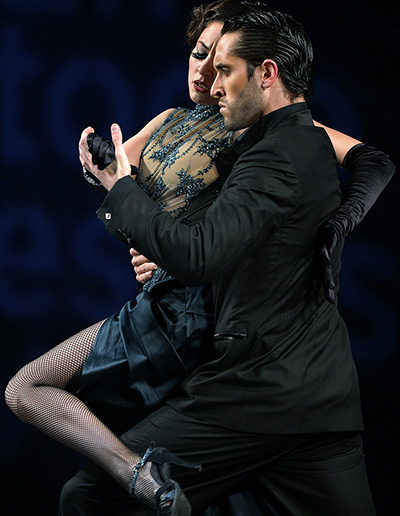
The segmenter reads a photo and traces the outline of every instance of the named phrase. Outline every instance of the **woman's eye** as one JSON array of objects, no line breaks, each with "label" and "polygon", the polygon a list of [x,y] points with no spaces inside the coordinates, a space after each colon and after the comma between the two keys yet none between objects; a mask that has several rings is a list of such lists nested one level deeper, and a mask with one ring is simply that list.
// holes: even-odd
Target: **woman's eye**
[{"label": "woman's eye", "polygon": [[207,53],[203,53],[195,51],[192,52],[192,57],[194,57],[196,59],[202,59],[200,60],[206,59],[208,55]]}]

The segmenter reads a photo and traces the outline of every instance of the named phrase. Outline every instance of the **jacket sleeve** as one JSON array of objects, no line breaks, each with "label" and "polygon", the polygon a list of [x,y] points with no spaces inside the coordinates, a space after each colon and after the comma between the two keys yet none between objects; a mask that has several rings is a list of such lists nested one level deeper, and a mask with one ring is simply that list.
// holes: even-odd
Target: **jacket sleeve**
[{"label": "jacket sleeve", "polygon": [[221,191],[219,196],[200,222],[192,226],[188,226],[160,209],[138,186],[129,176],[119,180],[110,191],[97,213],[110,233],[129,244],[173,275],[180,282],[187,285],[193,285],[207,283],[229,271],[240,264],[248,254],[283,224],[295,208],[298,191],[298,181],[290,161],[278,155],[273,160],[273,150],[268,150],[268,167],[259,165],[265,162],[265,149],[258,155],[253,151],[239,159]]}]

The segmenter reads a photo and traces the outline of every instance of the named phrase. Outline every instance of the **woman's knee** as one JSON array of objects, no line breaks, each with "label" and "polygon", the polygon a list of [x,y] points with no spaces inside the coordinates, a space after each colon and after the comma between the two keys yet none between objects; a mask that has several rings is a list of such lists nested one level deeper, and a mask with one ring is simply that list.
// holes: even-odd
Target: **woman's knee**
[{"label": "woman's knee", "polygon": [[34,378],[27,370],[27,365],[15,374],[15,375],[9,382],[5,390],[5,402],[13,413],[23,422],[28,424],[32,424],[32,414],[34,414],[36,410],[35,398],[34,394],[35,384]]},{"label": "woman's knee", "polygon": [[8,383],[4,394],[5,398],[5,402],[12,412],[18,416],[19,411],[21,403],[21,384],[18,380],[18,372]]}]

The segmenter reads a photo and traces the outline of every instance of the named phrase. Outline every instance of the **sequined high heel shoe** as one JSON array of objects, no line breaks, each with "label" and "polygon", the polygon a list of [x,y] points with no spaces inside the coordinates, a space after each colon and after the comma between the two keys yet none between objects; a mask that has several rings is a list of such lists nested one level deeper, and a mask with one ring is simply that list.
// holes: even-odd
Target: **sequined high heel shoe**
[{"label": "sequined high heel shoe", "polygon": [[[131,496],[147,507],[157,511],[157,515],[182,516],[191,516],[191,507],[186,497],[178,483],[169,477],[169,465],[173,464],[179,466],[187,468],[201,470],[201,466],[189,463],[179,458],[167,449],[163,448],[155,448],[154,442],[152,442],[140,461],[136,465],[133,470],[133,477],[131,487]],[[143,467],[150,462],[146,473],[144,473]],[[159,487],[154,494],[154,484],[159,485]]]}]

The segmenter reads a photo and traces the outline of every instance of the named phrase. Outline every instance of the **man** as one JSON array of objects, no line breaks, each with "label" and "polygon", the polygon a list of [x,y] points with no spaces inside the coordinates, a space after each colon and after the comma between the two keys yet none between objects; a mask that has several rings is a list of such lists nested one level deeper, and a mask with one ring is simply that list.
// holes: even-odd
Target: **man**
[{"label": "man", "polygon": [[[203,464],[201,473],[174,472],[173,476],[183,488],[196,514],[226,491],[255,485],[281,514],[371,516],[375,514],[368,486],[360,437],[362,423],[357,378],[346,329],[335,305],[328,302],[315,276],[314,245],[318,227],[341,204],[334,152],[324,131],[315,127],[305,102],[311,91],[312,48],[304,29],[291,17],[277,12],[260,13],[226,23],[213,61],[218,73],[211,91],[218,99],[227,128],[237,130],[250,126],[234,144],[239,157],[217,200],[201,222],[191,228],[160,211],[129,176],[130,167],[122,148],[122,137],[117,125],[111,127],[118,165],[116,176],[98,175],[110,191],[98,213],[110,232],[125,241],[165,269],[181,282],[190,285],[212,282],[216,320],[213,348],[214,359],[196,369],[184,384],[182,397],[175,399],[123,436],[124,442],[142,455],[151,439],[190,462]],[[101,471],[91,465],[75,477],[64,490],[62,507],[77,505],[84,499],[86,509],[92,502],[94,509],[79,514],[142,514],[142,509],[132,507]],[[337,281],[341,259],[338,252],[333,259],[333,274]]]}]

